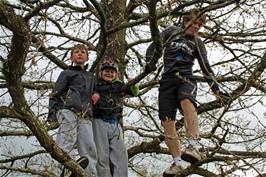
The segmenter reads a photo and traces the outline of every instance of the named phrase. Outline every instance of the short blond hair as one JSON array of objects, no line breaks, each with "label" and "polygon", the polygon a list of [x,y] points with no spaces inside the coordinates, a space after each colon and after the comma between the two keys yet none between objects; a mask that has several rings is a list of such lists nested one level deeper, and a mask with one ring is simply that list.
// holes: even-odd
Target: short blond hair
[{"label": "short blond hair", "polygon": [[71,57],[72,57],[74,50],[78,49],[83,50],[87,51],[86,52],[87,57],[88,55],[88,47],[86,45],[82,44],[77,44],[73,46],[71,50]]},{"label": "short blond hair", "polygon": [[202,12],[197,8],[193,8],[195,9],[191,9],[189,12],[189,13],[190,14],[184,15],[182,20],[183,24],[195,19],[196,18],[197,18],[196,21],[199,22],[203,23],[203,25],[206,21],[206,16],[205,14],[201,14]]}]

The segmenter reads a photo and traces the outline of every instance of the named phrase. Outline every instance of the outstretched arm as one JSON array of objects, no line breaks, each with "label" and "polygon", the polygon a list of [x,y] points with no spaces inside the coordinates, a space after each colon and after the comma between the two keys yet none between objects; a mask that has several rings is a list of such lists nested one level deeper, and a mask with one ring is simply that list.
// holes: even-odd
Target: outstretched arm
[{"label": "outstretched arm", "polygon": [[214,75],[213,70],[212,70],[207,58],[207,54],[206,49],[202,41],[198,38],[196,38],[195,41],[196,41],[197,51],[198,51],[197,56],[199,63],[200,66],[204,76],[209,85],[210,85],[211,89],[214,93],[217,98],[222,100],[224,101],[230,99],[230,95],[228,93],[220,91],[217,80],[216,80]]},{"label": "outstretched arm", "polygon": [[195,38],[196,48],[197,46],[197,52],[196,56],[197,58],[204,77],[210,86],[212,91],[215,93],[218,93],[220,91],[219,88],[218,84],[214,76],[214,74],[211,68],[207,58],[207,52],[204,44],[199,38]]},{"label": "outstretched arm", "polygon": [[[137,84],[130,86],[130,90],[126,90],[125,93],[132,96],[138,96],[139,94],[139,85]],[[128,83],[131,79],[132,81],[132,78],[128,78],[127,76]]]}]

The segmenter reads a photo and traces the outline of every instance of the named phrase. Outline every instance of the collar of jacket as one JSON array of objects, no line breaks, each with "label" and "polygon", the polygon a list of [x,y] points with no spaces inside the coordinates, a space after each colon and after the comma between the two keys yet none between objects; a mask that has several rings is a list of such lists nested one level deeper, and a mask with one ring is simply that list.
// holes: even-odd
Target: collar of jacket
[{"label": "collar of jacket", "polygon": [[78,65],[73,66],[73,65],[68,66],[68,68],[71,70],[81,71],[85,70],[83,71],[87,70],[88,66],[88,64],[86,64],[85,66],[84,64],[84,69],[82,69],[82,67]]}]

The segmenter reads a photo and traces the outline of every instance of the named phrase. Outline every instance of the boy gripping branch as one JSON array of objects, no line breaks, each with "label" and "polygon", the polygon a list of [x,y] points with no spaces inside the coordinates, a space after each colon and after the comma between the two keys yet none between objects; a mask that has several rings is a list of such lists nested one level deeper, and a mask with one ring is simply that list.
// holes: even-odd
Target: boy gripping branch
[{"label": "boy gripping branch", "polygon": [[[182,171],[185,167],[185,161],[193,163],[201,160],[201,154],[198,150],[200,146],[199,139],[199,126],[196,108],[196,97],[197,85],[196,80],[193,76],[193,72],[192,67],[194,63],[195,59],[197,59],[205,77],[212,90],[216,96],[227,96],[227,94],[220,91],[218,85],[215,81],[213,72],[208,62],[206,49],[203,42],[197,35],[198,32],[205,22],[206,18],[197,8],[190,11],[188,15],[183,16],[183,22],[182,27],[172,26],[165,29],[161,34],[162,39],[165,44],[164,53],[164,71],[160,80],[159,97],[159,117],[164,128],[165,141],[173,158],[174,162],[171,167],[164,172],[164,175],[175,175]],[[188,139],[189,146],[181,154],[179,138],[177,134],[175,124],[177,107],[184,116],[184,121]],[[153,43],[147,48],[146,55],[147,63],[153,58],[155,48]]]},{"label": "boy gripping branch", "polygon": [[[49,102],[49,108],[48,121],[52,122],[54,121],[58,121],[59,125],[58,133],[56,139],[57,144],[75,160],[73,149],[77,146],[79,154],[81,157],[78,162],[86,171],[90,176],[95,177],[97,176],[96,167],[97,158],[96,153],[96,147],[94,142],[91,118],[92,118],[92,102],[91,97],[95,81],[95,76],[86,70],[88,66],[84,64],[88,61],[88,48],[84,45],[78,44],[73,47],[71,51],[71,59],[74,65],[68,67],[68,69],[61,72],[55,84]],[[75,176],[69,170],[64,169],[61,175],[63,177]]]}]

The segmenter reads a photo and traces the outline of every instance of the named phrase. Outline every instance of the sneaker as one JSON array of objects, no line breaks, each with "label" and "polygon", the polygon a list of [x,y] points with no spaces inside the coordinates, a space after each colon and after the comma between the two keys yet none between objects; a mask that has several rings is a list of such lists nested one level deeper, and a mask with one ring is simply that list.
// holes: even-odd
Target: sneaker
[{"label": "sneaker", "polygon": [[[88,166],[89,162],[87,158],[86,157],[82,157],[78,159],[77,162],[80,166],[84,169]],[[60,176],[61,177],[77,177],[72,173],[73,172],[65,168],[63,168],[63,170]]]},{"label": "sneaker", "polygon": [[202,154],[198,151],[199,150],[191,145],[189,145],[182,154],[181,157],[181,159],[191,163],[195,163],[201,160],[202,160]]},{"label": "sneaker", "polygon": [[164,171],[163,176],[164,177],[173,177],[177,174],[181,173],[183,169],[181,166],[174,165],[176,164],[174,162],[169,168]]}]

